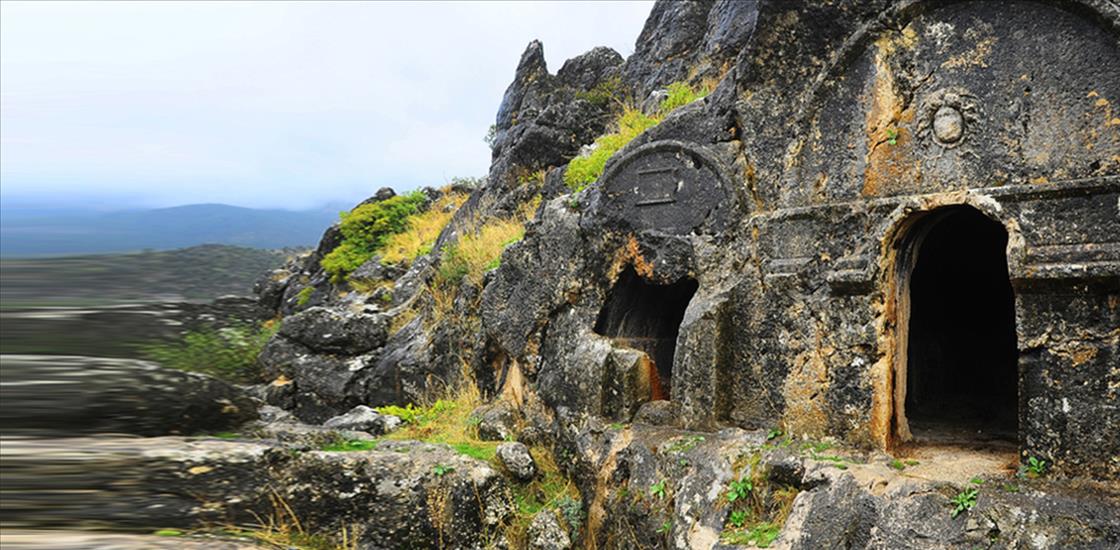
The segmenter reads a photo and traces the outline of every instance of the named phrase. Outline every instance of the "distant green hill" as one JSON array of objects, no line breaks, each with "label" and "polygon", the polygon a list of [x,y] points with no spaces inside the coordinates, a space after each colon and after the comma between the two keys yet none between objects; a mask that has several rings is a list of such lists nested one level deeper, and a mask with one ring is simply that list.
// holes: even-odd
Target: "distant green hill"
[{"label": "distant green hill", "polygon": [[141,301],[207,301],[222,295],[250,295],[253,283],[262,274],[281,265],[294,250],[270,250],[220,245],[204,245],[170,251],[23,259],[6,258],[0,261],[0,307],[7,309],[19,307],[60,305],[75,306],[108,305]]}]

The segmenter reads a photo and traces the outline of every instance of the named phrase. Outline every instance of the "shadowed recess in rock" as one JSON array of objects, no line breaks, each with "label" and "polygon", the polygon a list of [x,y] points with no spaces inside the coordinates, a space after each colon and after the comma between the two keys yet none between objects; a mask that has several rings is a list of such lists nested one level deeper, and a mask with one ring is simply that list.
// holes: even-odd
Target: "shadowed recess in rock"
[{"label": "shadowed recess in rock", "polygon": [[906,406],[907,416],[916,436],[926,438],[952,434],[973,437],[1015,440],[1017,428],[1017,359],[1013,294],[1009,280],[1005,249],[1008,237],[1002,226],[971,207],[953,207],[936,212],[916,227],[916,262],[910,277],[910,306]]},{"label": "shadowed recess in rock", "polygon": [[633,268],[627,268],[619,277],[598,317],[595,328],[596,333],[613,338],[616,344],[645,352],[655,365],[657,382],[651,385],[651,400],[667,399],[670,394],[673,361],[678,333],[687,307],[698,286],[695,280],[686,278],[668,285],[658,285],[640,277]]}]

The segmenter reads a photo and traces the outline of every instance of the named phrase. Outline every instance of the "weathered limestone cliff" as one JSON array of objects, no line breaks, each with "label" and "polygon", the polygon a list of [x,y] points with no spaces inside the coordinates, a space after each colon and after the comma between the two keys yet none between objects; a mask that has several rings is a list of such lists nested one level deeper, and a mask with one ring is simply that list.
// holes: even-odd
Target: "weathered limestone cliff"
[{"label": "weathered limestone cliff", "polygon": [[[346,223],[328,229],[315,253],[261,279],[260,302],[284,318],[260,360],[272,382],[258,389],[268,413],[235,444],[173,439],[157,474],[232,462],[252,475],[224,481],[234,499],[207,492],[208,514],[244,515],[274,487],[308,523],[328,529],[352,524],[360,547],[707,548],[765,545],[788,548],[1116,548],[1120,542],[1120,244],[1120,8],[1110,1],[663,0],[656,3],[629,59],[599,47],[549,72],[539,41],[524,50],[495,120],[490,174],[479,183],[424,190],[408,207],[447,215],[442,232],[412,257],[390,260],[387,251],[344,273],[331,267],[331,253],[346,245]],[[465,390],[488,402],[451,429],[490,441],[500,473],[418,419]],[[343,429],[361,450],[346,460],[314,447]],[[500,235],[500,255],[471,263],[468,252],[488,235]],[[397,411],[415,436],[438,444],[400,443],[385,435],[399,423],[387,411]],[[362,204],[396,205],[391,189]],[[570,482],[573,494],[543,491]]]}]

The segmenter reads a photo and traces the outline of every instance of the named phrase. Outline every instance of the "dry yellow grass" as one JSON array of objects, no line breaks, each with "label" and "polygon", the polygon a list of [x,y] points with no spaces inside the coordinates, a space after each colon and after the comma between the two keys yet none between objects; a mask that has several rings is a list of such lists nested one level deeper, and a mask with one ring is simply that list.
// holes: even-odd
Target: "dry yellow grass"
[{"label": "dry yellow grass", "polygon": [[449,192],[445,191],[444,195],[424,212],[413,216],[409,220],[409,226],[407,230],[389,237],[381,251],[382,262],[389,263],[410,262],[417,257],[429,253],[440,233],[450,221],[454,214],[467,198],[467,194]]}]

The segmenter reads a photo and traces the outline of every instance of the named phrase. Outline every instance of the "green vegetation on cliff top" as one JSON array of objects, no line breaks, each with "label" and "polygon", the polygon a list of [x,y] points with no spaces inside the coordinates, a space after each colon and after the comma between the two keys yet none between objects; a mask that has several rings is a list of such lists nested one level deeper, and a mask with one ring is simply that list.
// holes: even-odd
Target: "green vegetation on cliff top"
[{"label": "green vegetation on cliff top", "polygon": [[601,136],[595,140],[593,147],[589,154],[572,159],[564,175],[565,182],[572,190],[577,192],[596,181],[602,173],[608,160],[619,150],[643,132],[659,123],[673,110],[703,97],[710,93],[707,88],[695,89],[682,82],[676,82],[667,87],[668,94],[662,101],[656,113],[649,115],[644,114],[638,109],[632,106],[625,106],[613,124],[615,131]]}]

